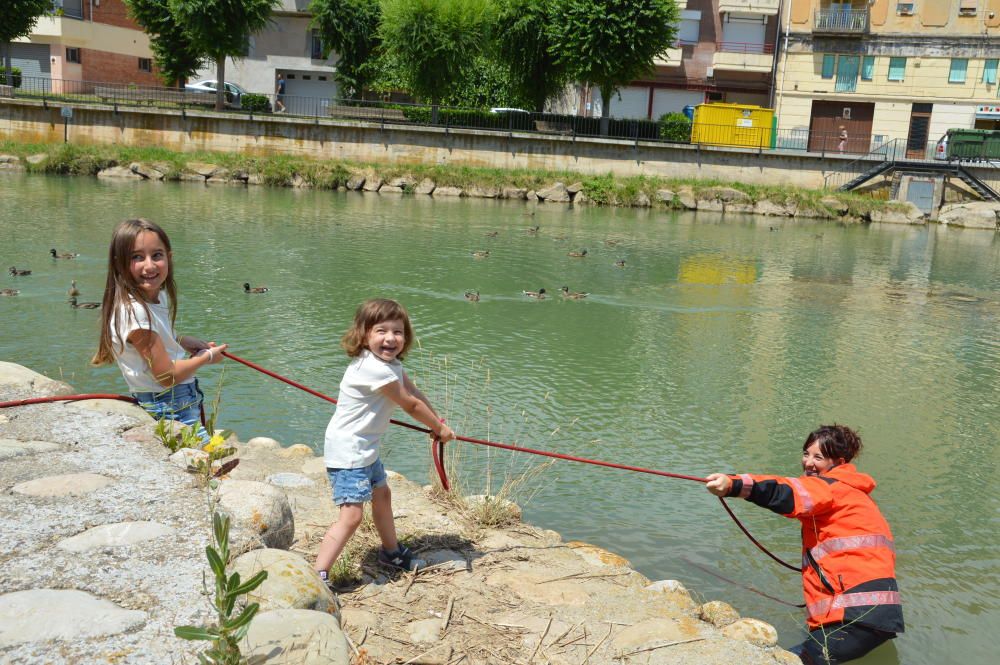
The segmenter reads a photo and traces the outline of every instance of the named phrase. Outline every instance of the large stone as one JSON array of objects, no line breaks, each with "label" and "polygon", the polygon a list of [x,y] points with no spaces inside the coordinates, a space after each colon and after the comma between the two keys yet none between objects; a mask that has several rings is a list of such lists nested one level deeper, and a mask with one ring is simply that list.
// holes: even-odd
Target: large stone
[{"label": "large stone", "polygon": [[753,213],[766,216],[791,216],[794,211],[790,210],[785,206],[763,198],[755,203]]},{"label": "large stone", "polygon": [[[108,601],[79,590],[33,589],[11,593],[0,596],[0,649],[28,642],[47,642],[51,640],[77,640],[117,634],[140,627],[147,617],[145,612],[134,610],[126,610]],[[55,646],[50,652],[50,657],[59,650]]]},{"label": "large stone", "polygon": [[466,195],[470,197],[479,198],[497,198],[500,194],[499,188],[495,187],[474,185],[466,190]]},{"label": "large stone", "polygon": [[651,206],[651,201],[648,195],[644,192],[639,192],[636,196],[633,202],[633,206],[636,207],[647,208]]},{"label": "large stone", "polygon": [[463,190],[458,187],[444,187],[438,186],[433,191],[433,196],[438,197],[459,197],[463,195]]},{"label": "large stone", "polygon": [[202,450],[190,448],[181,448],[169,456],[168,460],[176,466],[187,471],[195,471],[209,463],[210,457],[208,453]]},{"label": "large stone", "polygon": [[109,547],[117,547],[131,545],[166,536],[171,536],[176,532],[173,528],[159,523],[146,521],[136,521],[101,525],[90,529],[82,533],[59,542],[57,546],[61,549],[77,553]]},{"label": "large stone", "polygon": [[722,633],[732,639],[744,641],[759,647],[773,647],[777,645],[778,636],[775,628],[768,623],[755,619],[740,619],[722,628]]},{"label": "large stone", "polygon": [[1000,203],[992,202],[975,202],[943,206],[940,210],[937,221],[943,224],[959,227],[997,230],[1000,226]]},{"label": "large stone", "polygon": [[697,201],[691,189],[687,187],[680,189],[676,194],[678,201],[682,207],[688,210],[695,210],[699,207]]},{"label": "large stone", "polygon": [[26,455],[31,455],[51,452],[61,448],[58,444],[50,442],[33,440],[27,441],[8,439],[0,439],[0,460]]},{"label": "large stone", "polygon": [[115,178],[139,180],[143,179],[141,175],[132,171],[132,169],[128,166],[112,166],[97,172],[97,178]]},{"label": "large stone", "polygon": [[924,213],[916,205],[908,201],[903,202],[898,202],[890,208],[873,210],[869,213],[869,217],[872,222],[906,224],[920,224],[924,223]]},{"label": "large stone", "polygon": [[369,192],[378,192],[381,188],[384,182],[382,178],[377,176],[366,177],[363,187],[363,190]]},{"label": "large stone", "polygon": [[92,399],[72,402],[73,407],[106,414],[117,414],[125,416],[132,422],[133,426],[143,425],[156,422],[154,418],[146,411],[134,403],[111,399]]},{"label": "large stone", "polygon": [[843,216],[847,214],[849,210],[849,205],[836,197],[827,195],[820,200],[820,203],[836,213],[839,216]]},{"label": "large stone", "polygon": [[278,449],[282,446],[278,441],[268,437],[253,437],[245,444],[249,447],[254,448],[254,447],[264,449]]},{"label": "large stone", "polygon": [[402,187],[383,184],[377,193],[384,194],[400,194],[404,193],[404,189]]},{"label": "large stone", "polygon": [[565,544],[589,564],[595,566],[630,567],[631,565],[629,561],[619,555],[594,545],[588,543],[577,541],[570,541]]},{"label": "large stone", "polygon": [[254,618],[241,645],[242,656],[252,665],[347,665],[351,662],[349,647],[335,617],[325,613],[300,609],[280,609],[261,613]]},{"label": "large stone", "polygon": [[749,195],[739,190],[732,188],[718,186],[720,187],[712,187],[702,190],[701,197],[705,199],[713,199],[727,203],[736,202],[745,202],[750,203],[752,201]]},{"label": "large stone", "polygon": [[395,187],[400,188],[401,191],[411,187],[415,184],[415,180],[408,176],[398,176],[390,179],[386,184],[391,187]]},{"label": "large stone", "polygon": [[672,190],[666,189],[660,189],[656,191],[655,200],[661,203],[669,204],[674,200],[675,194]]},{"label": "large stone", "polygon": [[507,199],[514,199],[521,200],[526,199],[528,190],[526,188],[522,188],[505,186],[501,188],[501,197]]},{"label": "large stone", "polygon": [[239,556],[232,564],[232,571],[239,573],[242,580],[246,580],[264,569],[268,572],[268,577],[258,588],[248,594],[250,602],[259,602],[263,611],[278,609],[305,609],[326,612],[337,616],[339,623],[339,608],[335,596],[308,563],[300,555],[277,549],[257,549]]},{"label": "large stone", "polygon": [[721,601],[710,601],[703,604],[699,609],[699,617],[703,620],[710,623],[719,628],[726,626],[735,622],[740,619],[739,613],[730,605]]},{"label": "large stone", "polygon": [[46,497],[83,495],[112,484],[115,480],[102,475],[90,473],[74,473],[43,477],[17,484],[11,489],[16,493],[31,496]]},{"label": "large stone", "polygon": [[139,162],[133,162],[129,167],[131,171],[145,179],[156,180],[163,180],[165,177],[165,173],[153,166]]},{"label": "large stone", "polygon": [[297,488],[306,487],[314,485],[314,481],[306,476],[300,474],[289,472],[279,472],[267,476],[266,482],[279,487],[292,488]]},{"label": "large stone", "polygon": [[0,361],[0,392],[5,393],[12,392],[28,394],[35,397],[69,395],[74,392],[73,388],[64,382],[56,381],[22,366],[14,363]]},{"label": "large stone", "polygon": [[349,177],[346,182],[346,189],[353,191],[357,191],[363,188],[366,180],[365,176],[356,174]]},{"label": "large stone", "polygon": [[219,502],[217,508],[232,518],[231,540],[238,544],[230,548],[234,551],[252,549],[262,543],[264,547],[286,549],[290,546],[294,538],[294,517],[287,498],[280,490],[271,485],[262,482],[242,480],[229,480],[220,484],[218,494]]},{"label": "large stone", "polygon": [[537,198],[543,199],[547,202],[570,202],[570,195],[564,183],[560,182],[556,182],[555,184],[548,188],[536,192]]},{"label": "large stone", "polygon": [[436,185],[434,181],[428,178],[424,178],[421,182],[415,186],[414,194],[429,195],[435,191]]},{"label": "large stone", "polygon": [[187,163],[185,169],[186,171],[195,173],[205,179],[211,178],[213,176],[220,170],[220,167],[214,164],[193,161]]},{"label": "large stone", "polygon": [[699,212],[705,211],[712,212],[723,212],[726,204],[722,201],[717,199],[698,199],[696,206]]},{"label": "large stone", "polygon": [[20,162],[20,160],[17,156],[8,154],[0,154],[0,164],[15,164]]},{"label": "large stone", "polygon": [[442,620],[437,618],[430,618],[411,622],[406,628],[410,641],[424,644],[435,643],[439,641],[441,636]]},{"label": "large stone", "polygon": [[30,155],[26,158],[26,162],[32,165],[38,165],[44,162],[48,159],[48,155],[44,153]]}]

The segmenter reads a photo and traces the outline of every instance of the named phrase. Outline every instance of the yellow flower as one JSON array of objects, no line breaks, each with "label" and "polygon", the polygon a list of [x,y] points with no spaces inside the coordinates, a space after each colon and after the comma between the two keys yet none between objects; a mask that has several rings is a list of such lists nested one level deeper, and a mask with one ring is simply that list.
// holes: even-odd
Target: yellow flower
[{"label": "yellow flower", "polygon": [[209,442],[203,446],[202,450],[206,452],[211,453],[223,445],[225,441],[225,437],[221,434],[216,433],[212,436]]}]

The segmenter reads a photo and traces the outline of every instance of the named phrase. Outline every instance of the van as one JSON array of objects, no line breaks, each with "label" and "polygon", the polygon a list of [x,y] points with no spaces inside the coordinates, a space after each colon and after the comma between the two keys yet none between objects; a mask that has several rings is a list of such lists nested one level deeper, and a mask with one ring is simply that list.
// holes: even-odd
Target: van
[{"label": "van", "polygon": [[948,144],[948,135],[947,133],[939,138],[934,148],[933,159],[938,160],[948,160],[947,150]]}]

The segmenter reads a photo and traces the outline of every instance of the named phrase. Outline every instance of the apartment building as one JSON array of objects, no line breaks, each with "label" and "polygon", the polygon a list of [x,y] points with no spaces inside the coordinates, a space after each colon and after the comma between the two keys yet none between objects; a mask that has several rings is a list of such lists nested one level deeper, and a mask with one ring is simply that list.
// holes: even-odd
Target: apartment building
[{"label": "apartment building", "polygon": [[[226,64],[226,79],[251,92],[270,94],[275,92],[278,74],[284,74],[286,105],[290,113],[323,114],[322,105],[329,104],[331,99],[337,97],[335,57],[323,58],[320,36],[310,26],[312,16],[308,9],[311,0],[282,0],[281,7],[273,12],[270,24],[259,33],[251,37],[244,57],[236,59],[228,58]],[[216,79],[216,73],[214,64],[208,64],[199,73],[197,78]]]},{"label": "apartment building", "polygon": [[788,33],[788,47],[778,58],[774,96],[779,132],[779,145],[806,141],[810,150],[836,150],[842,126],[848,135],[847,152],[862,153],[892,139],[905,139],[908,157],[926,157],[927,146],[951,128],[1000,128],[998,68],[1000,61],[1000,0],[785,0],[782,18]]},{"label": "apartment building", "polygon": [[56,0],[52,14],[39,17],[32,34],[12,43],[12,66],[21,68],[23,76],[50,79],[52,88],[58,90],[61,80],[114,82],[147,85],[159,85],[148,37],[136,23],[130,19],[122,0]]},{"label": "apartment building", "polygon": [[[651,76],[622,87],[611,102],[611,116],[656,119],[666,113],[682,111],[685,106],[711,102],[721,102],[769,106],[775,62],[775,47],[779,32],[779,0],[676,0],[682,16],[675,45],[655,61],[656,69]],[[584,96],[582,114],[601,115],[600,90],[591,90]]]}]

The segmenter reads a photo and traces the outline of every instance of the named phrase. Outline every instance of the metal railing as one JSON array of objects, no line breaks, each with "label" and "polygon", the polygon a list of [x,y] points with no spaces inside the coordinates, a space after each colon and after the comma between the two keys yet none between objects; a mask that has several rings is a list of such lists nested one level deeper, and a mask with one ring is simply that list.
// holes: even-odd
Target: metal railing
[{"label": "metal railing", "polygon": [[821,9],[815,11],[813,31],[818,32],[855,33],[863,33],[868,31],[870,13],[868,9]]},{"label": "metal railing", "polygon": [[774,54],[775,45],[772,43],[752,43],[725,41],[720,41],[715,43],[717,52],[752,54]]},{"label": "metal railing", "polygon": [[868,153],[860,156],[838,169],[824,176],[824,189],[837,189],[872,169],[886,162],[893,162],[905,157],[907,150],[907,143],[906,139],[897,138],[873,147]]}]

